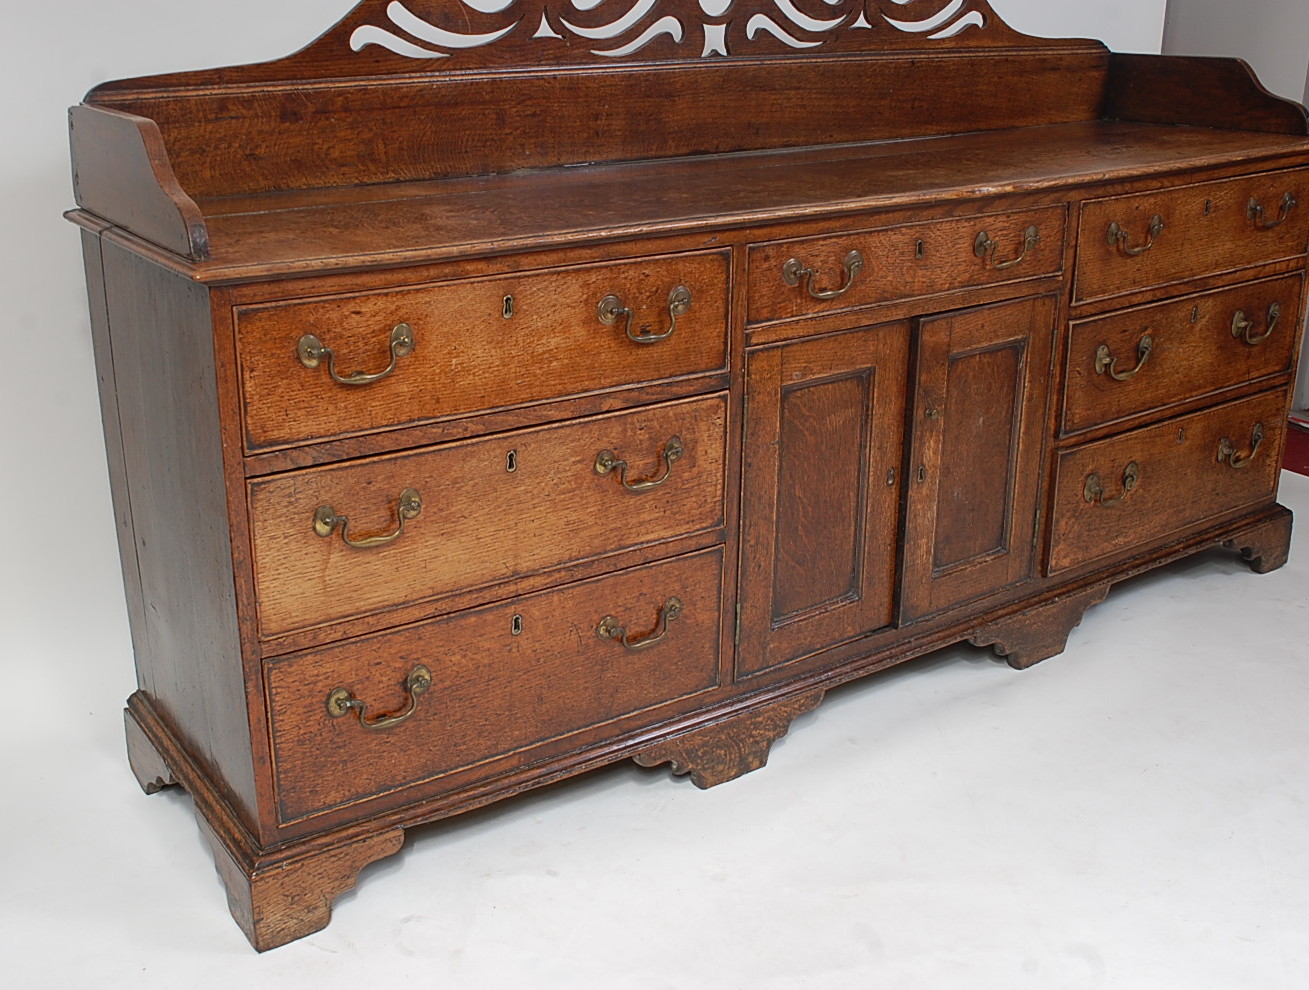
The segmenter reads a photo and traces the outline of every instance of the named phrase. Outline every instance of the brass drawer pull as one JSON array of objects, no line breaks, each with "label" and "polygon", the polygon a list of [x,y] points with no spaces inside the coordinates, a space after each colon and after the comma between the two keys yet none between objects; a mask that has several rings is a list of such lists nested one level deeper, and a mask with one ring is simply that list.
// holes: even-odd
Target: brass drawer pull
[{"label": "brass drawer pull", "polygon": [[1165,224],[1161,216],[1156,214],[1152,218],[1149,226],[1147,239],[1144,244],[1135,247],[1128,245],[1129,235],[1118,222],[1112,222],[1109,227],[1107,241],[1111,248],[1115,247],[1124,255],[1134,257],[1142,255],[1151,250],[1155,244],[1157,238],[1165,228]]},{"label": "brass drawer pull", "polygon": [[405,681],[405,686],[408,697],[408,705],[403,711],[368,717],[366,703],[354,697],[349,690],[339,687],[329,693],[326,704],[329,715],[335,719],[344,716],[351,710],[358,710],[360,726],[369,730],[385,730],[400,724],[412,716],[417,709],[419,697],[431,687],[432,676],[428,668],[420,663],[410,672]]},{"label": "brass drawer pull", "polygon": [[1154,344],[1152,335],[1146,333],[1139,342],[1137,350],[1137,363],[1132,369],[1120,372],[1116,368],[1117,359],[1112,357],[1108,344],[1101,344],[1096,351],[1095,364],[1095,373],[1102,375],[1107,374],[1115,381],[1127,381],[1134,377],[1144,366],[1152,352]]},{"label": "brass drawer pull", "polygon": [[603,640],[614,640],[631,652],[653,647],[667,637],[669,624],[681,615],[684,607],[680,598],[674,596],[669,598],[659,609],[657,625],[648,635],[634,639],[630,638],[626,628],[613,615],[606,615],[596,627],[597,636]]},{"label": "brass drawer pull", "polygon": [[835,299],[846,293],[852,286],[865,265],[862,254],[856,250],[851,250],[843,261],[842,266],[846,274],[846,282],[842,287],[835,289],[819,290],[814,288],[813,281],[816,274],[814,269],[804,265],[798,258],[792,258],[785,262],[782,268],[782,276],[787,286],[796,287],[803,279],[808,296],[823,301]]},{"label": "brass drawer pull", "polygon": [[1244,455],[1237,453],[1229,437],[1223,437],[1219,442],[1217,457],[1218,463],[1227,463],[1232,469],[1242,469],[1249,466],[1257,455],[1264,438],[1264,427],[1262,422],[1257,422],[1251,431],[1251,448],[1249,453]]},{"label": "brass drawer pull", "polygon": [[1243,310],[1239,310],[1234,314],[1231,331],[1234,338],[1243,339],[1245,343],[1252,346],[1259,345],[1270,337],[1274,331],[1280,319],[1281,313],[1281,307],[1279,303],[1273,302],[1267,311],[1266,324],[1267,330],[1261,334],[1251,335],[1251,330],[1254,326],[1254,321],[1246,319],[1246,315]]},{"label": "brass drawer pull", "polygon": [[611,450],[602,450],[596,457],[593,470],[602,477],[616,471],[620,485],[628,491],[639,493],[648,491],[660,486],[670,478],[673,463],[684,455],[684,448],[679,436],[673,436],[665,444],[659,456],[664,466],[662,475],[658,478],[635,481],[628,481],[627,476],[628,463],[620,458]]},{"label": "brass drawer pull", "polygon": [[1297,199],[1293,193],[1288,191],[1284,196],[1281,203],[1278,217],[1271,221],[1266,220],[1264,206],[1260,204],[1257,198],[1251,197],[1247,209],[1247,218],[1252,221],[1256,229],[1263,230],[1272,230],[1283,224],[1288,218],[1290,214],[1298,205]]},{"label": "brass drawer pull", "polygon": [[315,533],[321,537],[330,537],[334,530],[340,529],[342,541],[349,546],[362,549],[380,546],[393,542],[403,533],[406,521],[419,515],[422,508],[421,497],[415,488],[405,488],[400,495],[397,508],[398,525],[395,531],[387,534],[351,539],[348,535],[349,520],[347,516],[337,514],[331,505],[322,505],[315,511],[313,525]]},{"label": "brass drawer pull", "polygon": [[384,379],[395,370],[398,358],[412,354],[415,348],[414,330],[406,323],[399,323],[391,330],[389,346],[391,358],[389,365],[383,370],[375,373],[356,371],[343,377],[336,371],[336,353],[313,334],[306,334],[299,339],[297,353],[302,366],[315,370],[325,359],[328,364],[328,372],[332,380],[342,385],[353,386],[365,385]]},{"label": "brass drawer pull", "polygon": [[1137,462],[1133,461],[1125,466],[1122,477],[1122,490],[1120,494],[1111,498],[1105,498],[1106,491],[1098,475],[1094,472],[1088,476],[1085,482],[1083,494],[1084,500],[1090,504],[1098,504],[1105,507],[1115,506],[1123,502],[1131,491],[1135,489],[1139,483],[1140,477],[1140,470]]},{"label": "brass drawer pull", "polygon": [[692,295],[689,289],[679,285],[670,292],[668,303],[670,322],[669,328],[666,332],[658,334],[645,332],[633,334],[633,325],[634,314],[632,309],[624,305],[618,296],[611,294],[604,296],[598,304],[597,311],[599,321],[605,325],[613,325],[621,318],[625,318],[625,329],[627,337],[636,343],[645,344],[653,343],[668,339],[676,331],[678,318],[688,312],[692,302]]},{"label": "brass drawer pull", "polygon": [[974,254],[993,270],[1004,270],[1012,268],[1020,264],[1040,241],[1039,229],[1034,225],[1028,227],[1025,233],[1022,252],[1014,258],[1004,261],[996,261],[999,244],[985,231],[978,233],[974,246]]}]

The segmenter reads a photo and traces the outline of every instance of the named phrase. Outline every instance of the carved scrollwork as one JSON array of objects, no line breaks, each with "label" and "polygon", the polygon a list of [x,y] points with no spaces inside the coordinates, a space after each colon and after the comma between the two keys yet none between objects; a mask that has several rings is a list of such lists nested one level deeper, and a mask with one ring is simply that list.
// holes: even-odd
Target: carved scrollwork
[{"label": "carved scrollwork", "polygon": [[552,61],[558,61],[559,49],[576,50],[606,60],[640,55],[643,59],[673,50],[681,57],[718,57],[802,49],[876,50],[944,42],[964,34],[1004,28],[985,0],[402,0],[364,3],[356,12],[362,19],[349,33],[349,47],[357,53],[373,46],[409,59],[442,60],[471,49],[491,49],[512,37],[520,50],[553,48]]}]

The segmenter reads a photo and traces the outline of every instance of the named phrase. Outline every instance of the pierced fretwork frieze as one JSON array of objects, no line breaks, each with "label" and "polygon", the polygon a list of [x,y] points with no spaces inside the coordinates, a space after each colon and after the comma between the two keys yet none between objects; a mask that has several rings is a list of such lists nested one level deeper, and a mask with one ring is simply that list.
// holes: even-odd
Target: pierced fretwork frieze
[{"label": "pierced fretwork frieze", "polygon": [[476,51],[479,63],[531,65],[539,61],[604,61],[634,57],[663,60],[777,54],[798,50],[863,51],[943,46],[964,35],[973,45],[989,34],[996,43],[1017,37],[993,14],[986,0],[404,0],[363,4],[352,14],[348,43],[353,52],[383,51],[412,60],[438,60]]}]

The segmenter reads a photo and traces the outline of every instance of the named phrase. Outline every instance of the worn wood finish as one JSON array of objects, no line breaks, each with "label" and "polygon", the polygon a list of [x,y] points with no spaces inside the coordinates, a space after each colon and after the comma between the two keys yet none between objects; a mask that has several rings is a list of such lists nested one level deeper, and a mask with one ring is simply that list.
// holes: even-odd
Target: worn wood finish
[{"label": "worn wood finish", "polygon": [[[1079,302],[1222,271],[1302,255],[1309,243],[1309,169],[1201,184],[1171,190],[1110,198],[1085,204],[1081,213],[1075,301]],[[1267,211],[1262,220],[1252,219],[1248,210],[1256,202]],[[1291,195],[1296,203],[1281,220],[1283,199]],[[1123,235],[1111,244],[1108,234],[1115,223]],[[1157,217],[1164,225],[1153,235],[1149,232]]]},{"label": "worn wood finish", "polygon": [[[727,255],[718,252],[417,287],[380,290],[301,302],[236,308],[247,447],[250,452],[447,419],[723,370],[727,364]],[[297,356],[297,342],[310,333],[334,353],[340,378],[358,370],[377,376],[390,365],[392,329],[402,323],[412,328],[412,352],[396,358],[392,374],[365,385],[343,385],[330,378],[327,359],[308,369]],[[606,324],[599,317],[600,302],[611,295],[632,312],[630,334],[651,341],[631,340],[625,314]],[[687,308],[675,307],[671,298],[679,289],[686,291]],[[576,361],[580,350],[588,351],[589,361]]]},{"label": "worn wood finish", "polygon": [[[718,395],[437,447],[418,452],[321,467],[254,481],[250,487],[253,551],[261,633],[266,637],[471,589],[722,526],[724,513],[726,400]],[[350,519],[325,538],[315,531],[315,514],[323,505]],[[421,511],[399,530],[401,494],[414,488],[422,502]],[[595,465],[606,450],[627,462],[627,469],[600,474]],[[345,537],[355,542],[400,533],[388,544],[363,547],[347,545]],[[633,491],[621,484],[621,474],[631,487],[665,478],[657,487]]]},{"label": "worn wood finish", "polygon": [[1172,405],[1217,390],[1290,373],[1295,360],[1297,331],[1302,322],[1303,275],[1250,283],[1072,323],[1066,366],[1062,434],[1069,435]]},{"label": "worn wood finish", "polygon": [[774,703],[749,713],[679,735],[635,755],[634,760],[641,766],[654,767],[668,762],[674,775],[689,775],[695,786],[705,789],[727,782],[766,765],[770,749],[777,740],[786,735],[792,722],[801,715],[813,710],[822,703],[824,691],[809,692]]},{"label": "worn wood finish", "polygon": [[933,316],[919,322],[908,472],[900,611],[901,624],[1028,578],[1032,568],[1049,367],[1056,309],[1055,298],[1047,296]]},{"label": "worn wood finish", "polygon": [[[1064,244],[1065,208],[1053,208],[847,232],[835,236],[779,241],[750,248],[749,320],[753,324],[868,305],[960,288],[1057,273],[1061,270]],[[816,275],[790,285],[783,276],[784,266],[794,258]],[[842,264],[852,250],[860,253],[864,265],[851,279]],[[815,292],[835,291],[848,285],[848,290],[829,301],[815,299],[808,290],[811,283]],[[976,249],[979,237],[989,237],[997,247],[979,256]],[[1028,229],[1034,229],[1040,239],[1029,247],[1026,243]]]},{"label": "worn wood finish", "polygon": [[[1209,518],[1271,500],[1277,488],[1286,420],[1286,396],[1281,390],[1230,403],[1066,451],[1058,456],[1051,512],[1052,529],[1049,570],[1053,573],[1141,547],[1192,524],[1196,518]],[[1229,442],[1236,458],[1219,456],[1224,440]],[[1257,428],[1263,437],[1256,450],[1254,436]]]},{"label": "worn wood finish", "polygon": [[770,348],[751,354],[747,369],[748,419],[744,441],[741,625],[737,672],[743,676],[814,653],[889,623],[894,595],[895,546],[909,329],[901,322]]},{"label": "worn wood finish", "polygon": [[[318,930],[363,866],[400,848],[402,831],[629,757],[712,786],[764,765],[772,743],[830,688],[962,639],[993,647],[1019,668],[1057,654],[1083,613],[1117,581],[1221,543],[1264,572],[1286,561],[1291,515],[1274,502],[1309,238],[1309,127],[1302,109],[1268,96],[1239,62],[1108,56],[1100,43],[1032,40],[1007,29],[983,0],[739,0],[717,16],[695,0],[623,7],[512,0],[494,11],[459,0],[367,0],[303,52],[268,64],[107,83],[69,116],[106,442],[140,688],[127,702],[128,760],[144,790],[178,784],[190,794],[242,929],[260,950]],[[340,383],[299,357],[307,333],[334,351]],[[1128,375],[1131,351],[1150,330],[1159,337],[1146,365]],[[398,323],[413,331],[389,373],[390,357]],[[864,261],[847,288],[842,263],[854,248]]]}]

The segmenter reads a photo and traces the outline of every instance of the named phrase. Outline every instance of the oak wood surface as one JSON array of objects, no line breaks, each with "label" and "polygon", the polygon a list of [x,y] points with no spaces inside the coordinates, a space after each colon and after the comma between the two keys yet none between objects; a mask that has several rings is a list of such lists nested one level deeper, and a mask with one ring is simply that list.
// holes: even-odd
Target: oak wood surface
[{"label": "oak wood surface", "polygon": [[[235,309],[248,451],[258,451],[572,397],[727,369],[727,255],[717,252],[548,271],[540,273],[386,290]],[[357,369],[376,375],[389,365],[391,328],[403,323],[412,328],[413,352],[397,358],[392,375],[366,385],[343,385],[330,379],[326,360],[310,370],[297,357],[297,342],[310,333],[332,349],[342,378]],[[672,333],[667,339],[644,343],[630,339],[624,315],[605,325],[598,316],[600,302],[611,295],[632,312],[630,332],[638,338]],[[669,298],[678,288],[688,291],[689,309],[673,318]]]},{"label": "oak wood surface", "polygon": [[[658,709],[717,687],[722,553],[711,551],[650,565],[423,624],[278,660],[267,669],[280,818],[289,821],[513,753],[508,767],[541,758],[539,746],[641,711],[648,723],[664,717]],[[333,718],[325,705],[329,692],[342,687],[367,705],[364,715],[371,720],[408,709],[406,678],[418,662],[431,669],[432,687],[416,697],[413,716],[390,728],[366,729],[355,711]],[[597,628],[607,615],[617,619],[635,650],[597,634]],[[660,616],[674,596],[682,603],[675,619]]]},{"label": "oak wood surface", "polygon": [[[267,637],[470,589],[482,589],[519,577],[721,526],[724,512],[726,400],[716,395],[431,448],[418,452],[325,466],[251,482],[249,493],[260,632]],[[392,543],[365,548],[347,546],[339,528],[325,538],[314,532],[315,512],[324,505],[349,518],[348,536],[354,541],[397,532],[400,493],[412,487],[422,499],[421,511]],[[596,471],[597,456],[608,450],[628,463],[627,481],[633,485],[667,476],[659,487],[636,492],[625,489],[616,470],[603,475]],[[675,437],[684,453],[670,463],[665,457]]]},{"label": "oak wood surface", "polygon": [[[1050,574],[1146,545],[1202,519],[1271,501],[1276,491],[1286,419],[1287,398],[1283,389],[1226,404],[1059,453],[1051,507],[1051,540],[1048,569]],[[1227,438],[1242,461],[1237,468],[1219,457],[1220,441]],[[1087,481],[1094,474],[1105,491],[1102,499],[1088,500],[1085,496]],[[1137,480],[1130,485],[1124,481],[1129,465],[1136,464]],[[1263,440],[1253,457],[1255,426],[1262,428]]]},{"label": "oak wood surface", "polygon": [[[1292,275],[1189,296],[1071,324],[1061,426],[1065,436],[1141,413],[1165,409],[1176,403],[1225,388],[1291,372],[1295,355],[1296,329],[1302,322],[1303,275]],[[1237,314],[1244,314],[1251,326],[1237,337],[1232,333]],[[1104,347],[1112,363],[1096,360]],[[1281,315],[1269,318],[1275,306]]]}]

